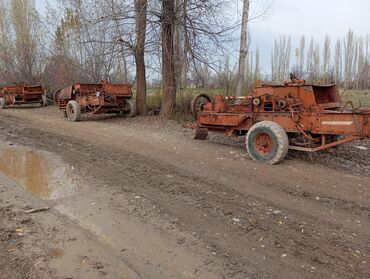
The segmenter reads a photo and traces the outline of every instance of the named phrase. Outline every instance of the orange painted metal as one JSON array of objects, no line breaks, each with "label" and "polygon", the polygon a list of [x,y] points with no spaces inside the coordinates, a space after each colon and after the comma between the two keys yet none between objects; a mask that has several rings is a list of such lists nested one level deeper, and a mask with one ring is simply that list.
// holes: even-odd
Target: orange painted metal
[{"label": "orange painted metal", "polygon": [[81,112],[86,113],[88,112],[93,114],[110,113],[117,113],[126,109],[128,100],[132,98],[132,93],[131,86],[127,84],[112,84],[107,82],[103,82],[99,84],[87,84],[77,83],[71,86],[65,88],[55,93],[54,98],[57,103],[60,110],[62,111],[66,111],[68,102],[72,100],[77,101],[81,108]]},{"label": "orange painted metal", "polygon": [[[306,84],[304,80],[299,80],[293,76],[291,81],[278,86],[268,85],[256,86],[248,96],[242,97],[235,97],[215,96],[212,102],[205,104],[197,117],[197,129],[206,129],[210,131],[222,132],[228,135],[235,134],[240,135],[245,134],[256,122],[267,120],[278,123],[287,133],[290,140],[291,148],[307,151],[317,151],[360,138],[370,138],[370,108],[355,108],[351,102],[343,104],[339,93],[335,85],[327,85],[323,86]],[[338,140],[339,136],[346,138]]]},{"label": "orange painted metal", "polygon": [[21,84],[23,85],[6,86],[0,89],[0,98],[4,98],[7,105],[12,106],[16,105],[31,104],[43,104],[43,97],[45,93],[43,86],[39,85],[29,85]]}]

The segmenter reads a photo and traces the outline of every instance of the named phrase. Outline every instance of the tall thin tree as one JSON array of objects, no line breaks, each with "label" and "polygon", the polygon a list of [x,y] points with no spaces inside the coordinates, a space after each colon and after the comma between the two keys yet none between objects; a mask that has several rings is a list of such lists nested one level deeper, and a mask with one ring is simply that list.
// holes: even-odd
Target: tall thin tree
[{"label": "tall thin tree", "polygon": [[248,28],[249,13],[250,5],[250,1],[248,0],[244,0],[243,3],[243,11],[241,29],[240,43],[239,64],[238,71],[236,88],[235,95],[238,96],[242,96],[244,92],[243,91],[244,86],[245,82],[245,69],[246,59],[248,48],[247,50]]},{"label": "tall thin tree", "polygon": [[137,115],[146,115],[147,111],[146,94],[147,94],[146,77],[145,54],[145,39],[146,35],[147,15],[147,0],[135,0],[136,26],[136,42],[135,51],[136,73],[136,84],[137,94],[136,103]]}]

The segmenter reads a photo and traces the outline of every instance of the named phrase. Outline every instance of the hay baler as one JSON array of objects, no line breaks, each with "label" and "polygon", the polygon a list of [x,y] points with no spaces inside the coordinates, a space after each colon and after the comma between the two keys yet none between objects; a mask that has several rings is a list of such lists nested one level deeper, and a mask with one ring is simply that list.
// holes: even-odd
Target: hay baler
[{"label": "hay baler", "polygon": [[106,114],[111,113],[118,114],[123,113],[123,115],[131,117],[135,115],[135,103],[133,102],[131,86],[127,84],[112,84],[107,82],[103,82],[99,84],[87,84],[77,83],[73,85],[56,92],[54,98],[59,108],[63,113],[64,117],[65,117],[72,121],[80,121],[81,113],[100,114]]},{"label": "hay baler", "polygon": [[10,107],[15,106],[35,104],[39,104],[42,106],[47,106],[47,101],[44,88],[40,85],[26,85],[22,85],[8,86],[0,88],[0,108],[4,109],[5,107],[10,106]]},{"label": "hay baler", "polygon": [[249,96],[235,97],[216,96],[212,98],[205,94],[200,94],[193,99],[192,106],[193,113],[197,120],[194,132],[194,139],[206,139],[208,131],[225,133],[227,135],[246,135],[246,149],[252,160],[275,164],[283,160],[288,153],[288,149],[311,152],[319,151],[355,140],[370,137],[370,108],[355,108],[353,102],[342,103],[341,97],[335,85],[314,85],[306,84],[304,80],[299,80],[291,75],[291,81],[280,85],[268,85],[256,86]]}]

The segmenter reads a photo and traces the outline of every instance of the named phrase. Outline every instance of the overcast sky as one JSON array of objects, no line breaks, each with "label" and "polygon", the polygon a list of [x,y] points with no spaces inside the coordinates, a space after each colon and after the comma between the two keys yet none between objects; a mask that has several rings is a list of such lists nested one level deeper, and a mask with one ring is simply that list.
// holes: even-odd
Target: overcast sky
[{"label": "overcast sky", "polygon": [[[259,47],[261,52],[261,59],[264,67],[269,67],[271,50],[274,43],[274,39],[284,34],[292,36],[292,46],[293,50],[298,46],[300,38],[304,33],[308,39],[313,36],[315,40],[322,42],[327,33],[334,42],[338,37],[343,38],[349,29],[352,29],[356,35],[366,36],[370,31],[370,0],[275,0],[272,5],[271,12],[267,20],[257,21],[250,24],[250,31],[252,38],[252,48]],[[252,5],[256,5],[258,1],[256,0]]]},{"label": "overcast sky", "polygon": [[[270,54],[274,43],[274,39],[284,34],[292,36],[292,46],[293,50],[297,47],[300,37],[305,34],[307,38],[314,37],[314,39],[321,42],[327,33],[333,41],[340,37],[344,37],[349,28],[354,30],[355,34],[364,36],[370,32],[370,0],[252,0],[252,16],[260,9],[272,2],[272,4],[267,19],[253,21],[250,25],[250,33],[252,37],[252,49],[254,49],[257,45],[261,53],[261,63],[264,68],[268,70],[270,63]],[[40,0],[36,0],[38,6],[42,9],[45,5],[45,1]],[[235,48],[231,55],[236,58],[239,50]],[[56,0],[48,0],[52,3]]]}]

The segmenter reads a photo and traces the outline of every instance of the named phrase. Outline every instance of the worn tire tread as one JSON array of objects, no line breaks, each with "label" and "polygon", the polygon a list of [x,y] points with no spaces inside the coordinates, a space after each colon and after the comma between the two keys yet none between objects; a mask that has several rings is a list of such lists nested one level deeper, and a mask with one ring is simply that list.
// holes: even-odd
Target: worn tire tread
[{"label": "worn tire tread", "polygon": [[134,117],[136,114],[136,100],[134,99],[130,99],[126,101],[130,105],[131,109],[129,112],[124,112],[124,116],[130,118]]},{"label": "worn tire tread", "polygon": [[6,107],[6,103],[5,98],[0,98],[0,109],[5,109]]},{"label": "worn tire tread", "polygon": [[[81,108],[77,101],[72,100],[68,102],[67,107],[67,113],[68,119],[72,121],[72,122],[76,122],[80,120],[81,114]],[[73,106],[75,113],[74,117],[71,117],[68,111],[69,110],[69,106]]]},{"label": "worn tire tread", "polygon": [[284,129],[278,124],[274,122],[270,121],[263,121],[256,123],[248,132],[246,138],[246,146],[248,153],[253,160],[258,161],[258,159],[253,157],[249,148],[248,142],[250,141],[250,137],[253,131],[257,129],[264,128],[269,130],[276,136],[278,143],[278,147],[277,152],[274,157],[270,160],[265,162],[274,165],[272,164],[277,164],[281,162],[286,156],[288,152],[289,148],[289,140],[287,135]]}]

